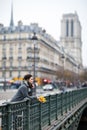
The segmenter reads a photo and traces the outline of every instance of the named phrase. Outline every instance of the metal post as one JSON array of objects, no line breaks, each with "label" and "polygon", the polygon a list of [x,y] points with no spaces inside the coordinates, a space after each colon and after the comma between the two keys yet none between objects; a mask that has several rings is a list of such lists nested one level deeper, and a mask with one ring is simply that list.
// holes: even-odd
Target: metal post
[{"label": "metal post", "polygon": [[80,82],[79,75],[80,65],[78,65],[78,85],[77,85],[79,88]]},{"label": "metal post", "polygon": [[21,59],[23,58],[19,57],[18,58],[18,63],[19,61],[18,70],[18,80],[21,75]]},{"label": "metal post", "polygon": [[34,66],[33,64],[34,68],[34,87],[35,85],[34,93],[36,96],[36,86],[35,81],[36,83],[35,79],[36,75],[35,76],[36,71],[35,67],[36,61],[35,52],[36,54],[35,50],[36,40],[38,40],[38,39],[35,32],[32,34],[34,34],[31,40],[33,40],[34,46]]},{"label": "metal post", "polygon": [[79,70],[80,66],[78,64],[78,81],[79,79]]},{"label": "metal post", "polygon": [[20,76],[20,65],[18,68],[18,79]]},{"label": "metal post", "polygon": [[35,81],[35,40],[34,42],[34,83]]},{"label": "metal post", "polygon": [[10,77],[12,80],[12,69],[13,57],[11,55],[10,60]]},{"label": "metal post", "polygon": [[4,73],[4,91],[6,91],[6,68],[5,66]]},{"label": "metal post", "polygon": [[62,70],[63,74],[63,76],[62,74],[63,78],[63,82],[64,81],[64,77],[65,65],[65,57],[63,53],[62,55],[61,59],[62,57],[63,67],[63,72]]},{"label": "metal post", "polygon": [[6,91],[6,57],[3,57],[3,65],[4,69],[3,67],[4,73],[4,83],[3,90]]}]

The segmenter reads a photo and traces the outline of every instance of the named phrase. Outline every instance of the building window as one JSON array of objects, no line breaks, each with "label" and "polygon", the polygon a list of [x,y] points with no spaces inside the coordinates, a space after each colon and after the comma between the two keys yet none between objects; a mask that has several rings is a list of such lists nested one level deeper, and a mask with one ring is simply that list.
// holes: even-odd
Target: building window
[{"label": "building window", "polygon": [[67,19],[66,24],[66,35],[68,38],[69,34],[69,21]]},{"label": "building window", "polygon": [[73,20],[71,20],[71,37],[73,37],[73,30],[74,32],[73,28],[74,30],[73,25]]}]

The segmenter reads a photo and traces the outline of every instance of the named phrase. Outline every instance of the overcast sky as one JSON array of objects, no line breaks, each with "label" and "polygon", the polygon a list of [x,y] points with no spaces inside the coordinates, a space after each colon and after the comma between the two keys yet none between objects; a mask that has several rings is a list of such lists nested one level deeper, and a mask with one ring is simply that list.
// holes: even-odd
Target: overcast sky
[{"label": "overcast sky", "polygon": [[[30,23],[38,23],[39,26],[46,30],[46,32],[52,36],[57,40],[59,41],[60,39],[60,35],[61,29],[60,27],[61,23],[62,15],[68,13],[74,13],[76,11],[79,17],[80,22],[82,27],[82,44],[83,42],[82,49],[82,53],[83,65],[86,66],[87,66],[87,0],[13,0],[13,14],[15,26],[19,22],[17,21],[22,20],[23,24],[26,25],[30,25]],[[11,2],[12,0],[0,0],[0,23],[3,23],[5,27],[6,26],[9,26],[11,13]]]}]

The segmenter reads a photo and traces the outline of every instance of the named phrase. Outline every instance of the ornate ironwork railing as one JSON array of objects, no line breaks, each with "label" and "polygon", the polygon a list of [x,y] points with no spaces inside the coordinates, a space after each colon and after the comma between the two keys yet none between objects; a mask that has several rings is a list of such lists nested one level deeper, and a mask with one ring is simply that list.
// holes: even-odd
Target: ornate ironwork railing
[{"label": "ornate ironwork railing", "polygon": [[[44,130],[48,129],[51,130],[49,128],[55,125],[55,126],[61,123],[63,116],[67,114],[67,112],[69,117],[70,110],[71,111],[75,108],[74,112],[75,114],[77,110],[83,107],[86,103],[87,102],[83,102],[87,99],[87,88],[84,89],[80,89],[69,92],[52,95],[46,96],[46,102],[44,103],[39,102],[37,99],[38,98],[33,98],[32,100],[26,99],[20,102],[13,102],[15,103],[9,102],[5,103],[0,106],[0,124],[1,130]],[[72,120],[67,121],[70,123],[71,121]],[[78,114],[80,111],[76,114],[78,115]],[[79,106],[79,107],[76,106],[80,105]]]}]

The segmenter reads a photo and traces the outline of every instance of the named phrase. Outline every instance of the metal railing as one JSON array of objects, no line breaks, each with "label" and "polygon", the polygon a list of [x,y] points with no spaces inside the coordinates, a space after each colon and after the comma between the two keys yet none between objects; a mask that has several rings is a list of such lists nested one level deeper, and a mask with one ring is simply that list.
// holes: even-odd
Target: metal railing
[{"label": "metal railing", "polygon": [[46,128],[51,126],[53,122],[58,121],[62,118],[65,113],[72,110],[72,108],[76,107],[76,105],[83,101],[87,98],[87,88],[83,89],[75,90],[74,91],[58,94],[46,96],[46,102],[44,103],[39,102],[36,97],[31,100],[25,99],[24,101],[18,102],[13,102],[15,103],[9,102],[4,104],[0,106],[0,124],[1,128],[0,130],[46,130]]}]

